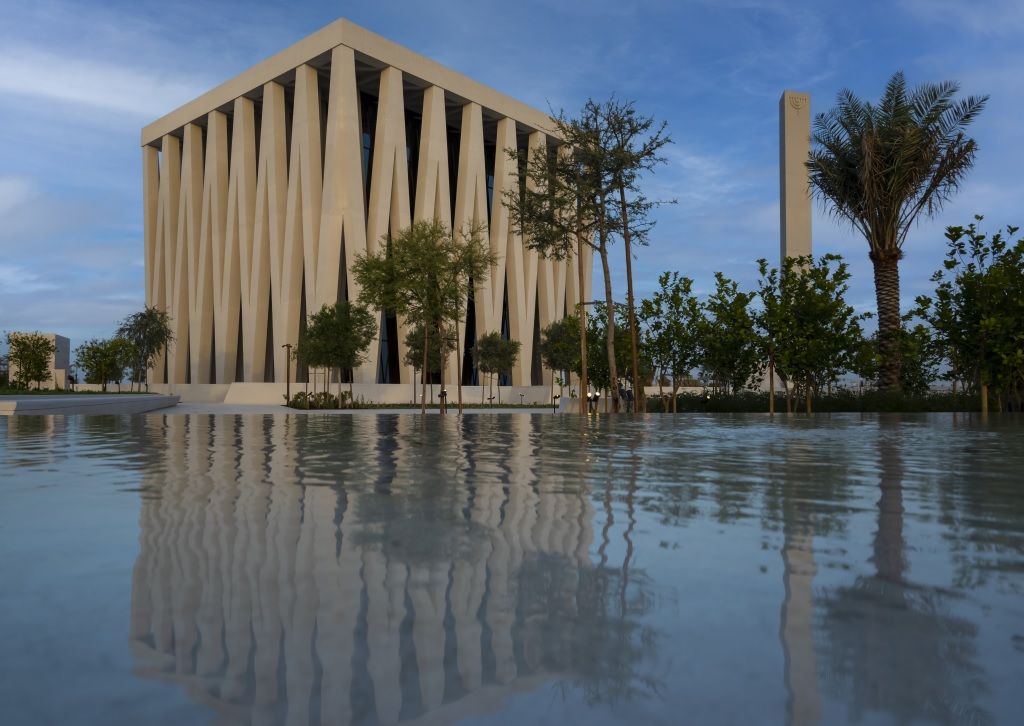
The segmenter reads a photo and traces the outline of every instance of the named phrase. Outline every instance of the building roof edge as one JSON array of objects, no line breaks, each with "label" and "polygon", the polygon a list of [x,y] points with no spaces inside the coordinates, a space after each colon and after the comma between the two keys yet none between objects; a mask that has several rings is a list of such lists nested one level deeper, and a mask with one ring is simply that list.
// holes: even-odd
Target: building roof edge
[{"label": "building roof edge", "polygon": [[248,93],[280,77],[341,45],[430,83],[537,130],[550,132],[554,124],[548,115],[428,58],[342,18],[326,26],[142,128],[141,146],[157,143],[165,135],[173,132]]}]

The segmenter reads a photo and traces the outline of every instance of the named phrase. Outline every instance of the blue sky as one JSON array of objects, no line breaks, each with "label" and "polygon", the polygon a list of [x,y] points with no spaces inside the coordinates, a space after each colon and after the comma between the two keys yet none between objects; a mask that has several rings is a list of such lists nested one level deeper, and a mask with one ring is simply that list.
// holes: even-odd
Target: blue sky
[{"label": "blue sky", "polygon": [[[798,0],[522,0],[516,4],[478,0],[325,2],[95,0],[7,2],[0,25],[0,330],[54,332],[71,338],[73,347],[92,337],[111,335],[118,321],[144,304],[140,128],[336,19],[347,19],[536,107],[577,111],[589,97],[631,99],[643,113],[666,120],[675,142],[667,151],[668,162],[646,181],[650,198],[676,198],[679,204],[659,210],[650,248],[640,249],[634,271],[639,296],[651,293],[662,270],[679,270],[706,292],[717,269],[752,290],[758,257],[778,258],[778,99],[785,88],[811,93],[813,113],[827,110],[844,86],[867,100],[877,99],[894,70],[904,70],[910,83],[958,80],[963,94],[992,95],[987,109],[969,129],[980,145],[975,171],[939,218],[919,224],[908,240],[901,268],[904,307],[930,288],[928,277],[942,264],[945,225],[966,224],[981,213],[990,232],[1009,224],[1024,225],[1024,150],[1020,137],[1024,106],[1024,5],[1016,0],[867,0],[856,4]],[[852,269],[850,302],[866,312],[875,310],[872,275],[865,241],[815,207],[814,252],[843,254]],[[624,276],[613,277],[616,300],[625,299]]]}]

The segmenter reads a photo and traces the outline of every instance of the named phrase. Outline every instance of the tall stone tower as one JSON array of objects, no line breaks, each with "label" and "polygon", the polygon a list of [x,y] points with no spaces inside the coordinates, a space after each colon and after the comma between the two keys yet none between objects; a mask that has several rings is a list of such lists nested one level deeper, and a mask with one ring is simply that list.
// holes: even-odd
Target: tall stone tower
[{"label": "tall stone tower", "polygon": [[806,164],[810,150],[810,124],[811,114],[809,94],[786,90],[781,96],[779,108],[780,152],[780,263],[786,256],[793,257],[811,254],[811,205],[809,179]]}]

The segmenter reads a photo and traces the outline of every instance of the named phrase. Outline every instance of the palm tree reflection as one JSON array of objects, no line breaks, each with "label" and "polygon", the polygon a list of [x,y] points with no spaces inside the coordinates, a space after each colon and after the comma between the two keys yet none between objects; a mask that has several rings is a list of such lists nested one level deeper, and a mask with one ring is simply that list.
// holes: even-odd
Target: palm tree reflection
[{"label": "palm tree reflection", "polygon": [[976,625],[948,612],[955,593],[913,583],[909,580],[904,527],[903,481],[904,474],[902,437],[907,433],[892,417],[880,416],[878,432],[879,480],[880,493],[872,559],[876,573],[857,578],[853,584],[824,593],[822,610],[825,637],[824,682],[827,693],[848,703],[852,720],[859,720],[868,710],[889,713],[899,724],[922,720],[946,724],[989,724],[990,718],[975,702],[984,689],[982,668],[976,663]]}]

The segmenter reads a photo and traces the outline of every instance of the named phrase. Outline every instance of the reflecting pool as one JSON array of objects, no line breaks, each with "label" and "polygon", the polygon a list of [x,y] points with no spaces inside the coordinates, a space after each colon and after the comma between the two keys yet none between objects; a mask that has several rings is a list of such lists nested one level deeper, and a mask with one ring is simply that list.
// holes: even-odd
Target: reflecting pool
[{"label": "reflecting pool", "polygon": [[575,724],[1018,724],[1024,700],[1024,427],[1019,417],[918,415],[596,417],[515,415],[0,417],[0,713],[8,724]]}]

